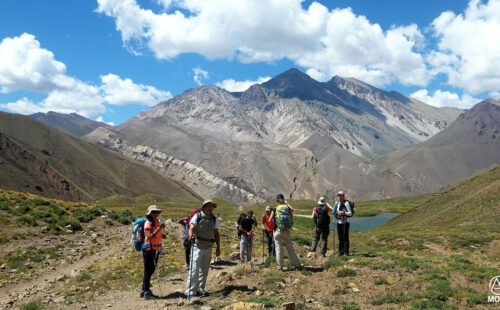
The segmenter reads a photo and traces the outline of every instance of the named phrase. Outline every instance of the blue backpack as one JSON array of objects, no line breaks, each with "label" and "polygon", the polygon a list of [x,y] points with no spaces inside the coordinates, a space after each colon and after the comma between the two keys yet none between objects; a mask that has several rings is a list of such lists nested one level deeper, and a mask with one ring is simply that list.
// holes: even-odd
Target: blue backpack
[{"label": "blue backpack", "polygon": [[139,218],[134,221],[133,226],[133,231],[132,242],[136,251],[140,251],[143,250],[143,247],[145,240],[144,225],[148,219],[144,218]]}]

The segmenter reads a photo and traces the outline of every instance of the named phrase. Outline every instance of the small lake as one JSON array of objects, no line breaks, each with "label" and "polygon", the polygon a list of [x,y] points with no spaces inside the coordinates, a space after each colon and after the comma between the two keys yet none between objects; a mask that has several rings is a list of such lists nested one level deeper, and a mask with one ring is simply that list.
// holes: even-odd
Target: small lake
[{"label": "small lake", "polygon": [[[356,217],[355,215],[351,218],[350,225],[350,231],[364,231],[369,230],[381,225],[394,218],[401,214],[399,213],[381,213],[375,216],[365,217]],[[334,223],[330,223],[330,230],[336,229],[336,225]],[[334,219],[332,217],[332,222]]]}]

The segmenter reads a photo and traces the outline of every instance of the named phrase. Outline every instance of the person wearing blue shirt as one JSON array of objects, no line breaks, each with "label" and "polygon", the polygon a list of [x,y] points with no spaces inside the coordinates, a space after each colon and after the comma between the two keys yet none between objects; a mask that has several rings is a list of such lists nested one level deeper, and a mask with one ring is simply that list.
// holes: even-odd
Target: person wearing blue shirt
[{"label": "person wearing blue shirt", "polygon": [[349,234],[350,218],[352,215],[352,210],[350,202],[344,198],[345,196],[344,192],[340,191],[337,195],[338,200],[335,204],[332,213],[334,214],[335,220],[337,224],[337,228],[339,243],[339,256],[345,255],[349,256]]}]

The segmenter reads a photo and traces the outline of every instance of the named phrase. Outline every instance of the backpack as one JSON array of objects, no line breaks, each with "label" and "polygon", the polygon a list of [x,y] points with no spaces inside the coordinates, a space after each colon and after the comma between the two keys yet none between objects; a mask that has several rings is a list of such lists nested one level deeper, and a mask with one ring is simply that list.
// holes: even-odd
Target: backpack
[{"label": "backpack", "polygon": [[133,226],[133,231],[132,242],[136,251],[141,251],[145,242],[145,239],[144,226],[147,220],[146,218],[139,218],[134,221]]},{"label": "backpack", "polygon": [[346,209],[345,204],[345,202],[349,202],[350,208],[351,206],[351,216],[347,216],[346,214],[346,217],[350,217],[349,218],[353,216],[355,212],[354,209],[354,202],[348,200],[344,200],[344,203],[340,206],[339,207],[338,205],[339,211],[341,206],[343,206],[345,210]]},{"label": "backpack", "polygon": [[290,229],[293,225],[293,215],[289,207],[285,205],[283,205],[279,207],[278,206],[276,214],[277,224],[278,228],[282,231]]},{"label": "backpack", "polygon": [[329,217],[326,205],[317,205],[315,213],[314,222],[317,227],[324,228],[328,228],[330,223],[330,217]]},{"label": "backpack", "polygon": [[237,231],[238,237],[239,239],[242,233],[239,229],[239,227],[241,223],[246,217],[247,216],[243,213],[241,213],[239,217],[237,222],[235,223]]},{"label": "backpack", "polygon": [[346,216],[348,217],[352,217],[354,214],[355,213],[354,208],[354,202],[347,200],[346,199],[347,203],[348,201],[351,209],[351,216]]}]

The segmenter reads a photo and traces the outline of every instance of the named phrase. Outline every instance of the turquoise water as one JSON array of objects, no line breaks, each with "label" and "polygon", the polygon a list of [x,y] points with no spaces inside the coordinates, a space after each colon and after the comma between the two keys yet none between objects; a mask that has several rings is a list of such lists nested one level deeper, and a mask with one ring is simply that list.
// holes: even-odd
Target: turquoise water
[{"label": "turquoise water", "polygon": [[[381,213],[377,215],[369,217],[356,217],[355,215],[351,218],[350,225],[350,231],[364,231],[372,229],[385,223],[393,218],[397,217],[400,213]],[[330,230],[336,229],[336,225],[332,223],[330,225]],[[332,221],[334,220],[332,217]]]}]

